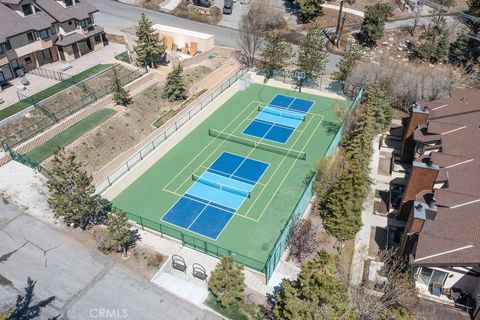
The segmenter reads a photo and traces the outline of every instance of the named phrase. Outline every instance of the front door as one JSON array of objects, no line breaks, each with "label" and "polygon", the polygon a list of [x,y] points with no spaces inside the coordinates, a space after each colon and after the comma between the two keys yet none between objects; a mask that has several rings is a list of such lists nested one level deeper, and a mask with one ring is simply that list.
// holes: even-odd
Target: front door
[{"label": "front door", "polygon": [[0,82],[5,82],[10,80],[13,79],[13,74],[8,64],[4,64],[6,65],[0,66]]}]

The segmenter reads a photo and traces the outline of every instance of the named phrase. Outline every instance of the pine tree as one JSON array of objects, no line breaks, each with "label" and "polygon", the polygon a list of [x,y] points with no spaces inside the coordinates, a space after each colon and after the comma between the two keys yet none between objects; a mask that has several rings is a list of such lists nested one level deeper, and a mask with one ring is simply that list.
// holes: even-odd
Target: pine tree
[{"label": "pine tree", "polygon": [[303,22],[307,22],[311,20],[313,18],[322,14],[322,8],[321,6],[324,2],[324,0],[294,0],[295,4],[297,4],[298,8],[298,13],[300,16],[300,20]]},{"label": "pine tree", "polygon": [[152,22],[142,13],[140,20],[136,29],[136,43],[134,49],[137,55],[137,64],[140,66],[147,66],[154,67],[155,62],[155,58],[161,56],[165,53],[165,48],[164,44],[162,40],[160,40],[159,36],[152,27]]},{"label": "pine tree", "polygon": [[275,70],[282,70],[287,60],[291,58],[292,54],[292,49],[291,45],[287,42],[277,29],[268,33],[267,34],[263,50],[261,54],[261,63],[266,72],[265,81],[272,77]]},{"label": "pine tree", "polygon": [[320,28],[314,28],[309,30],[305,38],[301,41],[299,49],[298,64],[299,68],[306,73],[309,77],[317,78],[321,76],[325,71],[327,59],[327,54],[325,51],[325,44],[324,37]]},{"label": "pine tree", "polygon": [[371,46],[376,44],[377,41],[383,36],[384,30],[384,25],[388,17],[392,16],[393,12],[392,8],[389,4],[380,2],[373,5],[366,7],[365,15],[362,23],[360,32],[363,37],[366,44]]},{"label": "pine tree", "polygon": [[381,86],[379,81],[375,80],[368,88],[365,93],[364,99],[364,103],[369,105],[372,109],[374,118],[376,123],[376,131],[384,129],[389,126],[392,119],[393,113],[392,109],[390,105],[389,97],[387,93]]},{"label": "pine tree", "polygon": [[103,208],[100,197],[95,194],[95,186],[92,185],[92,177],[82,170],[82,163],[76,161],[76,156],[71,152],[68,156],[63,149],[58,149],[54,154],[52,162],[51,177],[48,183],[48,187],[50,194],[48,201],[49,206],[53,210],[55,218],[63,218],[64,222],[69,225],[71,224],[75,227],[79,226],[83,229],[102,218]]},{"label": "pine tree", "polygon": [[106,223],[107,227],[107,232],[109,236],[110,240],[110,249],[113,250],[121,251],[124,256],[126,256],[128,248],[131,244],[131,237],[130,226],[126,217],[125,213],[113,209],[109,215]]},{"label": "pine tree", "polygon": [[225,308],[226,308],[232,305],[238,305],[243,303],[243,292],[245,288],[244,279],[244,275],[242,272],[243,266],[235,262],[232,256],[226,256],[221,259],[212,273],[208,282],[208,287],[219,303]]},{"label": "pine tree", "polygon": [[172,71],[168,74],[167,78],[166,83],[162,97],[171,101],[175,101],[184,100],[187,98],[185,85],[184,83],[182,74],[183,70],[182,66],[180,64],[174,65]]},{"label": "pine tree", "polygon": [[114,74],[112,86],[113,97],[113,101],[117,104],[122,105],[125,107],[129,104],[131,103],[131,97],[128,91],[122,87],[121,83],[118,77],[117,71],[114,68],[113,71]]},{"label": "pine tree", "polygon": [[351,74],[356,63],[356,62],[360,60],[363,54],[362,50],[357,46],[351,46],[351,49],[345,52],[342,59],[336,65],[337,69],[332,75],[334,80],[338,81],[345,82]]},{"label": "pine tree", "polygon": [[305,320],[334,319],[352,319],[348,304],[347,287],[339,281],[335,264],[335,258],[324,250],[320,250],[316,258],[303,265],[297,279],[293,280],[283,280],[274,298],[274,302],[273,313],[276,319],[290,320],[299,319]]},{"label": "pine tree", "polygon": [[[468,29],[467,32],[462,33],[458,36],[457,40],[452,43],[449,49],[449,58],[451,63],[465,67],[467,71],[475,69],[480,69],[480,39],[480,21],[473,19],[466,19],[465,23]],[[476,17],[480,17],[480,0],[466,0],[469,7],[467,13],[470,15]]]},{"label": "pine tree", "polygon": [[433,24],[428,26],[426,30],[420,35],[419,39],[421,42],[417,49],[417,53],[419,58],[423,60],[428,61],[432,63],[436,63],[446,59],[448,54],[449,48],[449,31],[446,22],[445,18],[442,17],[441,20],[435,20]]}]

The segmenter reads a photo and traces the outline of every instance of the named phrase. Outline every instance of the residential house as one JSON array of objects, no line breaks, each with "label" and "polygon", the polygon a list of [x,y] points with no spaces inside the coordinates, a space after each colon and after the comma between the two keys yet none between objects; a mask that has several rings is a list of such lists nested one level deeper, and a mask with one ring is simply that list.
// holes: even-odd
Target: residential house
[{"label": "residential house", "polygon": [[480,319],[480,120],[480,91],[473,89],[458,89],[453,92],[450,97],[433,101],[422,101],[414,105],[404,127],[400,157],[402,161],[412,163],[398,216],[407,222],[400,249],[403,254],[409,256],[409,264],[413,273],[417,276],[417,286],[422,296],[439,302],[464,308],[476,319]]},{"label": "residential house", "polygon": [[103,28],[95,25],[93,16],[98,10],[86,0],[0,0],[0,83],[7,81],[15,77],[45,64],[60,60],[65,61],[71,61],[104,45],[105,37]]}]

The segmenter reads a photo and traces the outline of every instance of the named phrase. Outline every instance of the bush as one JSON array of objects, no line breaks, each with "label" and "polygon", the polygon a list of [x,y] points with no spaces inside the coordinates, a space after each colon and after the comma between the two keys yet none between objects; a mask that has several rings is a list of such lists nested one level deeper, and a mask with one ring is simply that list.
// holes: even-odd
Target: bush
[{"label": "bush", "polygon": [[147,264],[149,267],[159,268],[161,265],[164,259],[164,257],[162,254],[156,252],[152,254],[151,253],[148,257]]}]

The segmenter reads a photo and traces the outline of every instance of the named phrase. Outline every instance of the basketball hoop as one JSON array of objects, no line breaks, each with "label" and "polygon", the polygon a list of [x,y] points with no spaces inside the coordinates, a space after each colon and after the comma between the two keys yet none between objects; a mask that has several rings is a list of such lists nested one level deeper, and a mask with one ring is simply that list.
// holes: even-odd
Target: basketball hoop
[{"label": "basketball hoop", "polygon": [[301,92],[301,88],[303,81],[306,77],[306,76],[305,72],[301,71],[294,71],[293,75],[294,76],[292,77],[298,81],[299,92]]}]

